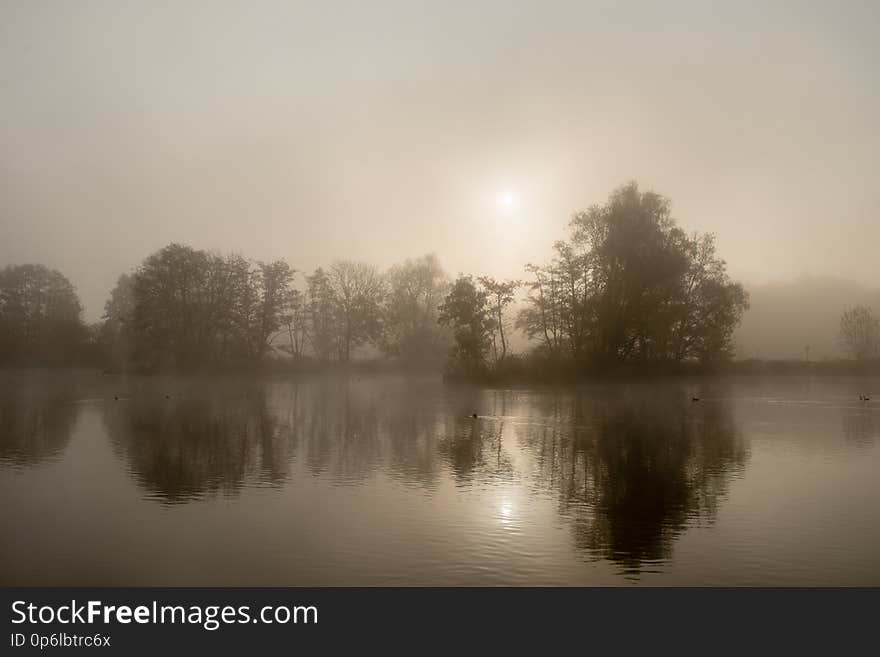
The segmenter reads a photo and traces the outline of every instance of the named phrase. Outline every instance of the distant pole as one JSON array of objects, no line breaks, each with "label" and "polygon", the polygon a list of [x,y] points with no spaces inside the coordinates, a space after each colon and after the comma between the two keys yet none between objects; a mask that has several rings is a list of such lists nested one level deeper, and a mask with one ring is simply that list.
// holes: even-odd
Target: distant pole
[{"label": "distant pole", "polygon": [[808,362],[810,361],[810,345],[806,345],[804,348],[805,354],[805,361]]}]

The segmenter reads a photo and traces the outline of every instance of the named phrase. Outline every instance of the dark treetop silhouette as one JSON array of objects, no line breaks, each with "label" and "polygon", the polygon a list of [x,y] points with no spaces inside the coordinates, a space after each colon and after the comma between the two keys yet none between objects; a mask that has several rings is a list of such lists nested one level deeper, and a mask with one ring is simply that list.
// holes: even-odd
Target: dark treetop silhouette
[{"label": "dark treetop silhouette", "polygon": [[533,276],[527,307],[518,316],[518,325],[531,337],[539,340],[542,352],[549,358],[604,366],[628,362],[644,363],[721,360],[732,354],[731,336],[748,304],[744,288],[728,278],[724,261],[717,257],[712,235],[685,234],[670,216],[669,201],[652,192],[640,192],[635,182],[614,191],[606,204],[576,214],[571,221],[569,240],[556,243],[556,258],[546,266],[528,266]]},{"label": "dark treetop silhouette", "polygon": [[87,330],[80,317],[82,308],[73,286],[60,272],[39,265],[6,266],[0,273],[0,364],[41,365],[68,364],[80,356],[87,339]]}]

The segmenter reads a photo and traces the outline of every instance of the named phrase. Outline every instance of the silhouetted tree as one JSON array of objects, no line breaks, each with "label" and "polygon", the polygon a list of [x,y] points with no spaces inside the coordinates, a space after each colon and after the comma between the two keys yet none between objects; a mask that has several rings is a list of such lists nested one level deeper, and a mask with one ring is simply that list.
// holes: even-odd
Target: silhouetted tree
[{"label": "silhouetted tree", "polygon": [[73,285],[59,272],[37,264],[26,264],[17,266],[8,266],[0,271],[0,362],[22,364],[60,364],[72,362],[79,358],[88,338],[88,332],[81,318],[82,307]]},{"label": "silhouetted tree", "polygon": [[336,350],[338,336],[335,313],[336,303],[335,294],[328,275],[325,270],[319,267],[311,276],[306,277],[307,286],[305,304],[308,326],[308,337],[315,356],[318,360],[325,362],[329,360]]},{"label": "silhouetted tree", "polygon": [[177,244],[171,244],[148,257],[136,273],[134,285],[135,303],[133,317],[133,327],[136,334],[136,357],[140,365],[150,368],[161,366],[190,367],[209,361],[212,344],[208,341],[215,325],[215,319],[225,304],[231,303],[230,285],[232,276],[211,275],[212,269],[231,274],[207,253]]},{"label": "silhouetted tree", "polygon": [[435,255],[431,254],[414,260],[408,260],[391,268],[386,275],[388,292],[385,304],[382,346],[385,352],[406,362],[432,362],[442,358],[449,346],[448,334],[438,324],[439,307],[449,288],[448,279]]},{"label": "silhouetted tree", "polygon": [[384,295],[384,286],[381,277],[375,268],[364,263],[348,261],[338,261],[331,266],[330,275],[330,282],[334,297],[339,334],[339,360],[347,363],[350,359],[352,349],[370,341],[377,340],[381,333],[381,312]]},{"label": "silhouetted tree", "polygon": [[742,285],[729,280],[725,271],[725,262],[717,257],[715,252],[714,235],[694,235],[686,240],[684,246],[688,269],[673,299],[672,321],[669,330],[669,340],[665,343],[666,358],[676,361],[695,359],[705,362],[731,357],[733,348],[732,335],[743,313],[748,307],[748,296]]},{"label": "silhouetted tree", "polygon": [[148,257],[134,274],[121,277],[105,307],[105,321],[102,333],[111,353],[124,356],[130,366],[146,369],[165,368],[193,368],[258,362],[265,357],[290,310],[293,272],[286,262],[254,263],[239,255],[222,256],[176,244],[171,244]]},{"label": "silhouetted tree", "polygon": [[291,286],[294,272],[286,262],[281,260],[270,263],[260,263],[249,271],[248,283],[244,291],[245,302],[241,306],[242,312],[243,336],[249,357],[253,361],[260,361],[270,348],[273,339],[281,328],[288,313],[293,299]]},{"label": "silhouetted tree", "polygon": [[560,356],[567,343],[565,327],[563,323],[564,309],[562,288],[558,270],[555,266],[541,267],[529,263],[525,270],[533,276],[526,301],[527,305],[517,314],[516,327],[524,332],[527,337],[539,340],[540,347],[552,358]]},{"label": "silhouetted tree", "polygon": [[308,337],[308,317],[306,301],[306,296],[302,291],[291,288],[287,310],[281,317],[282,324],[286,329],[288,336],[289,344],[287,348],[293,358],[298,359],[304,355],[305,344]]},{"label": "silhouetted tree", "polygon": [[840,338],[847,352],[854,358],[858,360],[864,360],[880,356],[880,322],[873,314],[870,308],[860,305],[844,311],[840,320]]},{"label": "silhouetted tree", "polygon": [[[483,276],[478,279],[487,293],[488,302],[493,320],[492,333],[492,342],[496,361],[503,360],[507,354],[507,342],[504,330],[505,326],[505,308],[514,301],[516,290],[521,286],[521,282],[517,280],[497,280],[488,276]],[[496,334],[500,340],[502,352],[499,358],[497,351]]]},{"label": "silhouetted tree", "polygon": [[118,369],[126,367],[131,361],[133,356],[134,338],[132,322],[134,315],[135,300],[134,291],[134,276],[130,274],[121,274],[104,307],[103,322],[99,330],[99,338],[105,362],[113,368]]},{"label": "silhouetted tree", "polygon": [[555,244],[556,257],[547,267],[528,267],[534,277],[527,307],[520,315],[518,324],[530,335],[542,337],[546,349],[554,354],[566,345],[572,360],[607,364],[627,362],[676,362],[684,360],[710,361],[730,355],[732,334],[749,302],[742,286],[728,279],[725,262],[716,257],[713,236],[686,235],[671,218],[668,200],[652,192],[640,192],[635,182],[614,191],[606,204],[574,215],[569,240]]},{"label": "silhouetted tree", "polygon": [[651,192],[641,193],[634,183],[613,192],[606,206],[594,206],[587,211],[576,214],[572,221],[572,245],[581,253],[586,276],[592,285],[591,291],[596,313],[593,335],[594,353],[599,362],[625,361],[633,357],[645,360],[658,351],[662,333],[670,321],[665,317],[679,281],[687,272],[688,262],[682,250],[686,237],[670,218],[668,201]]},{"label": "silhouetted tree", "polygon": [[453,331],[455,345],[452,352],[453,370],[464,373],[475,373],[483,370],[486,358],[491,342],[491,334],[493,322],[488,305],[488,294],[478,287],[470,276],[460,276],[454,283],[440,309],[439,322]]}]

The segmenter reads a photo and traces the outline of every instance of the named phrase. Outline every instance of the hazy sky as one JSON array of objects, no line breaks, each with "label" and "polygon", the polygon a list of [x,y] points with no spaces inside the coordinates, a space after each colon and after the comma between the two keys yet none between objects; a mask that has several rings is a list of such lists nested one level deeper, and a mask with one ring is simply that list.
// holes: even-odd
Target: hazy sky
[{"label": "hazy sky", "polygon": [[[404,257],[435,251],[449,271],[519,275],[524,262],[545,259],[573,211],[604,200],[610,190],[631,178],[671,198],[675,215],[686,228],[713,231],[733,273],[747,282],[828,273],[880,283],[880,73],[880,2],[473,2],[168,2],[0,0],[0,265],[38,261],[62,270],[80,290],[88,319],[96,319],[115,278],[170,241],[265,259],[284,257],[295,267],[308,270],[337,258],[359,258],[384,267]],[[497,200],[509,193],[511,209]]]}]

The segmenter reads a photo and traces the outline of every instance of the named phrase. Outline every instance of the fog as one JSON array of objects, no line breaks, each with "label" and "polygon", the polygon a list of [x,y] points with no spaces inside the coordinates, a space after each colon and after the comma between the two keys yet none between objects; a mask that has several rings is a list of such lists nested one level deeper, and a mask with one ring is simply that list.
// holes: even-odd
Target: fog
[{"label": "fog", "polygon": [[[96,320],[117,277],[172,240],[219,252],[242,252],[261,260],[282,258],[301,271],[341,258],[356,258],[384,268],[407,257],[434,251],[448,271],[518,277],[528,261],[546,260],[573,212],[604,200],[611,189],[631,179],[670,198],[674,216],[685,229],[712,232],[732,275],[754,291],[771,281],[831,275],[876,287],[880,197],[875,184],[880,96],[876,82],[880,12],[876,3],[739,2],[377,3],[51,2],[6,0],[0,11],[0,265],[39,262],[63,271],[78,289],[88,321]],[[760,345],[761,322],[747,313],[737,339],[747,353],[801,355],[806,340],[831,354],[833,337],[796,336],[791,350],[770,338]],[[753,314],[762,309],[762,294],[753,296]],[[829,302],[832,326],[842,309]]]},{"label": "fog", "polygon": [[737,356],[743,358],[802,360],[807,359],[818,360],[843,357],[847,352],[839,338],[840,316],[845,309],[861,305],[880,310],[880,288],[867,286],[856,282],[831,276],[821,277],[804,276],[792,281],[777,281],[749,287],[750,309],[744,315],[740,326],[734,336]]}]

